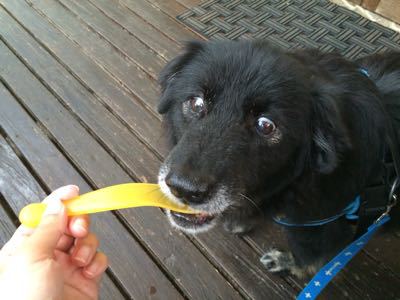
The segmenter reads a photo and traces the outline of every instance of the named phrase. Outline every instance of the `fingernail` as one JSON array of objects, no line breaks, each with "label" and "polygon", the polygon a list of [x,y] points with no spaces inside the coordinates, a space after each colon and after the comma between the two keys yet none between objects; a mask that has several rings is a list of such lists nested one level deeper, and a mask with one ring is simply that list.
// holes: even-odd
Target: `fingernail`
[{"label": "fingernail", "polygon": [[84,264],[88,262],[90,254],[91,254],[91,249],[87,246],[82,246],[81,250],[80,248],[79,250],[75,256],[75,260],[80,261],[78,262],[84,263]]},{"label": "fingernail", "polygon": [[79,187],[80,186],[75,185],[71,185],[77,190],[78,194],[80,190]]},{"label": "fingernail", "polygon": [[83,220],[79,219],[75,221],[73,226],[76,231],[78,231],[83,234],[87,232],[86,222]]},{"label": "fingernail", "polygon": [[76,191],[79,195],[79,187],[76,185],[71,185],[73,184],[69,185],[68,185],[64,187],[66,191],[67,189],[68,191],[72,189],[76,190]]},{"label": "fingernail", "polygon": [[86,268],[85,269],[85,273],[90,277],[95,277],[99,269],[99,267],[98,263],[95,262],[93,263]]},{"label": "fingernail", "polygon": [[44,215],[53,215],[60,214],[62,211],[64,207],[60,200],[56,198],[48,202],[47,205]]}]

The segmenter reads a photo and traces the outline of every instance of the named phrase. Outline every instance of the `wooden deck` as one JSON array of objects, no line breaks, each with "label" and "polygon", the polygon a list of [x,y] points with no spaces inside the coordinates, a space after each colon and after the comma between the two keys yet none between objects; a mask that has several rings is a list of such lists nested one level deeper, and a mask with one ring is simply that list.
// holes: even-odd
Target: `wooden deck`
[{"label": "wooden deck", "polygon": [[[156,80],[157,74],[166,62],[179,52],[181,41],[201,37],[176,21],[175,17],[198,0],[88,0],[0,0],[0,246],[8,239],[18,224],[16,216],[21,208],[28,203],[40,200],[54,188],[71,183],[78,184],[83,192],[119,183],[135,181],[155,182],[158,168],[167,151],[162,140],[160,117],[155,111],[159,92]],[[160,209],[138,208],[93,216],[93,228],[101,241],[101,249],[109,256],[111,264],[103,283],[101,293],[104,299],[293,299],[305,283],[293,277],[283,278],[269,274],[260,265],[259,258],[264,249],[282,244],[280,229],[268,223],[263,230],[241,238],[217,230],[196,236],[187,236],[172,229]],[[376,237],[325,290],[320,299],[400,299],[400,234],[398,218]]]}]

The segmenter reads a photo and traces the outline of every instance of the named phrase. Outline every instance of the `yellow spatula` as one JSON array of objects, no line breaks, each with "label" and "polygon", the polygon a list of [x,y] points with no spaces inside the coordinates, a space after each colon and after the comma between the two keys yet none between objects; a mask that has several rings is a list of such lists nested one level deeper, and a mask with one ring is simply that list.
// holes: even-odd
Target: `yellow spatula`
[{"label": "yellow spatula", "polygon": [[[112,210],[145,206],[151,206],[165,208],[178,212],[195,214],[197,212],[184,205],[181,206],[169,200],[160,190],[158,184],[136,183],[127,183],[104,188],[84,194],[69,200],[63,201],[67,211],[67,215],[71,216],[94,213]],[[19,219],[22,224],[28,227],[37,227],[46,208],[46,203],[33,203],[24,207],[19,214]]]}]

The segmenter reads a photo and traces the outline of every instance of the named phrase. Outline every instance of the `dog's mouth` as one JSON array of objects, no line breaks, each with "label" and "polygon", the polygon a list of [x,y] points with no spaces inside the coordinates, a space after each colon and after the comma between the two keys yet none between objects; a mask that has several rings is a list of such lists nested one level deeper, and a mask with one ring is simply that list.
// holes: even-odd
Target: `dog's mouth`
[{"label": "dog's mouth", "polygon": [[211,214],[206,212],[202,212],[195,214],[187,214],[179,212],[171,211],[167,210],[167,215],[169,219],[171,224],[175,227],[191,234],[207,231],[215,225],[215,221],[217,218],[217,214]]},{"label": "dog's mouth", "polygon": [[201,212],[197,214],[188,214],[172,211],[171,212],[170,211],[171,215],[172,216],[176,219],[174,220],[178,220],[181,222],[187,222],[194,225],[200,226],[211,222],[215,217],[216,216],[205,212]]},{"label": "dog's mouth", "polygon": [[[229,205],[228,194],[224,186],[220,186],[213,195],[204,201],[199,201],[195,204],[191,203],[188,205],[199,213],[189,214],[169,210],[165,210],[171,225],[178,229],[191,234],[207,231],[216,225],[220,217]],[[172,201],[179,204],[188,204],[189,201],[179,198],[171,192],[165,181],[165,178],[169,171],[167,165],[160,167],[159,180],[158,180],[161,191]]]}]

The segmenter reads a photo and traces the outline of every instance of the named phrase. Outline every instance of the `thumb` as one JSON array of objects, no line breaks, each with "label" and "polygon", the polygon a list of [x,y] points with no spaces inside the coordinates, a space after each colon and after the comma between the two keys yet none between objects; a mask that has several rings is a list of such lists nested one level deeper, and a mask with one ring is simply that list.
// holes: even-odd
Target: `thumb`
[{"label": "thumb", "polygon": [[66,230],[67,218],[65,209],[59,197],[55,197],[47,202],[47,207],[37,228],[27,240],[24,249],[29,256],[34,261],[41,260],[41,259],[53,257],[55,249],[59,240]]}]

